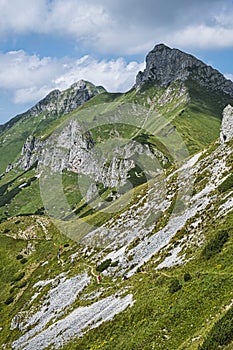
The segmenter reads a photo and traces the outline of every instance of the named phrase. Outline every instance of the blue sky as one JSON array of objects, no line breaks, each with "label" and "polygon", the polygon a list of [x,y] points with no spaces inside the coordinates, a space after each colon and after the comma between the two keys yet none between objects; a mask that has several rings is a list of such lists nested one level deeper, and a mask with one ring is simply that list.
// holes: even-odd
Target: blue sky
[{"label": "blue sky", "polygon": [[110,91],[126,91],[133,85],[138,71],[143,69],[145,56],[155,45],[162,42],[171,47],[175,47],[190,53],[219,70],[229,78],[233,80],[233,0],[116,0],[0,0],[0,124],[5,122],[15,115],[28,109],[53,89],[64,89],[80,79],[86,79],[97,85],[102,85]]}]

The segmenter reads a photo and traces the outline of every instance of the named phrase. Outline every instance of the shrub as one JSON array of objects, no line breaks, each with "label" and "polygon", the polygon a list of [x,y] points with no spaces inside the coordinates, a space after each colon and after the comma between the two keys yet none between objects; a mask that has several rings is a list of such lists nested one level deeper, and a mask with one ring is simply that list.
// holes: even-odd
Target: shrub
[{"label": "shrub", "polygon": [[218,188],[219,191],[222,192],[222,193],[227,191],[233,187],[233,174],[231,174],[231,175],[227,177],[227,179],[220,184]]},{"label": "shrub", "polygon": [[111,267],[116,267],[118,265],[119,261],[118,260],[116,261],[111,263]]},{"label": "shrub", "polygon": [[19,273],[15,275],[14,275],[12,280],[14,281],[12,282],[16,282],[20,280],[25,276],[25,272],[21,272]]},{"label": "shrub", "polygon": [[191,280],[191,276],[190,273],[185,273],[184,276],[184,281],[186,282]]},{"label": "shrub", "polygon": [[20,288],[22,288],[26,286],[27,285],[27,281],[23,281],[17,286]]},{"label": "shrub", "polygon": [[15,291],[16,287],[15,286],[10,289],[10,294],[11,294]]},{"label": "shrub", "polygon": [[213,256],[221,251],[224,245],[227,241],[229,237],[228,232],[224,230],[220,230],[222,231],[218,231],[215,235],[204,247],[201,254],[205,259],[209,259]]},{"label": "shrub", "polygon": [[179,281],[178,279],[173,279],[170,284],[169,287],[169,292],[172,294],[176,292],[182,288],[182,286]]},{"label": "shrub", "polygon": [[23,264],[25,264],[28,260],[26,258],[24,258],[19,261]]},{"label": "shrub", "polygon": [[35,211],[35,215],[44,215],[45,213],[45,209],[46,208],[42,207],[40,208]]},{"label": "shrub", "polygon": [[22,254],[18,254],[16,257],[17,260],[19,260],[23,258],[23,255]]},{"label": "shrub", "polygon": [[105,260],[96,267],[96,271],[101,272],[108,268],[111,264],[112,260],[110,259],[106,259],[108,260]]},{"label": "shrub", "polygon": [[10,297],[6,299],[4,303],[7,305],[11,304],[14,300],[14,299],[11,295]]}]

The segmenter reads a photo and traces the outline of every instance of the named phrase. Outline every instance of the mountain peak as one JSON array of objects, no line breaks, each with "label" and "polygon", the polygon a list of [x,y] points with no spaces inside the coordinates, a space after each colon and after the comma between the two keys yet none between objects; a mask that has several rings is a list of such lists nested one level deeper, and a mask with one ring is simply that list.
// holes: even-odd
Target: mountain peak
[{"label": "mountain peak", "polygon": [[146,67],[143,72],[139,72],[136,78],[136,88],[140,88],[144,83],[153,81],[164,87],[175,81],[185,81],[189,79],[197,81],[202,85],[213,90],[221,90],[230,95],[233,96],[233,82],[225,78],[222,74],[212,67],[207,65],[195,57],[178,49],[174,48],[173,49],[163,44],[158,44],[148,54],[146,58]]},{"label": "mountain peak", "polygon": [[54,114],[61,115],[69,113],[96,95],[106,91],[104,87],[100,86],[96,86],[90,82],[83,80],[79,80],[71,85],[69,88],[61,91],[59,89],[55,89],[49,92],[45,97],[24,113],[17,115],[12,119],[4,125],[2,127],[2,131],[13,126],[18,120],[26,119],[31,117],[36,116],[42,113],[48,114]]}]

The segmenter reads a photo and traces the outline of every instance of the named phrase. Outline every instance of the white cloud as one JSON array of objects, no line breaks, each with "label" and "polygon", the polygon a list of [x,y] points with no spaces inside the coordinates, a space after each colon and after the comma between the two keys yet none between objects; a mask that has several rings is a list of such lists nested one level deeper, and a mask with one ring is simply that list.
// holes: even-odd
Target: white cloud
[{"label": "white cloud", "polygon": [[48,9],[46,0],[29,1],[27,0],[13,0],[9,1],[5,0],[0,0],[0,27],[1,35],[9,33],[17,34],[18,33],[22,33],[30,31],[38,30],[43,22]]},{"label": "white cloud", "polygon": [[225,74],[225,77],[230,80],[233,81],[233,74]]},{"label": "white cloud", "polygon": [[58,89],[62,90],[67,88],[75,82],[81,79],[88,80],[97,85],[103,85],[108,91],[125,91],[131,88],[134,83],[137,72],[144,68],[144,63],[131,62],[127,63],[122,57],[114,60],[97,60],[90,56],[84,56],[79,59],[75,59],[65,58],[57,59],[46,57],[41,59],[36,55],[29,56],[22,50],[19,51],[9,52],[5,54],[0,54],[0,88],[8,91],[11,95],[14,103],[18,104],[25,103],[35,103],[53,89]]},{"label": "white cloud", "polygon": [[70,39],[82,44],[88,51],[93,50],[97,52],[124,54],[143,53],[149,49],[157,42],[169,42],[172,46],[178,44],[184,47],[208,48],[219,47],[228,47],[233,45],[233,24],[232,20],[233,14],[233,5],[231,1],[213,0],[190,1],[184,0],[120,0],[116,1],[102,0],[54,0],[38,0],[34,1],[28,0],[0,0],[0,31],[2,35],[16,35],[22,33],[43,33],[52,36],[68,37]]},{"label": "white cloud", "polygon": [[177,32],[170,34],[166,39],[169,44],[172,43],[175,45],[183,47],[197,47],[205,49],[208,48],[223,48],[229,46],[233,46],[233,28],[213,27],[202,25],[198,26],[190,26]]}]

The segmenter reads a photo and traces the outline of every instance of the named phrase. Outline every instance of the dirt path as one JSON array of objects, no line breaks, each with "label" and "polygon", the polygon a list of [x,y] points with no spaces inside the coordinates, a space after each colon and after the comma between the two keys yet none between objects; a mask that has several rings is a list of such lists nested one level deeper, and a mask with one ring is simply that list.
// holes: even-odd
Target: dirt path
[{"label": "dirt path", "polygon": [[99,276],[101,275],[97,275],[94,271],[94,270],[93,266],[89,265],[85,263],[82,264],[86,266],[89,268],[90,268],[92,276],[95,278],[98,284],[108,284],[110,283],[106,283],[102,282],[102,277],[100,281],[98,277]]},{"label": "dirt path", "polygon": [[99,275],[95,274],[93,266],[89,265],[85,263],[82,264],[86,266],[89,268],[90,268],[92,276],[96,278],[96,279],[99,277],[97,276]]}]

